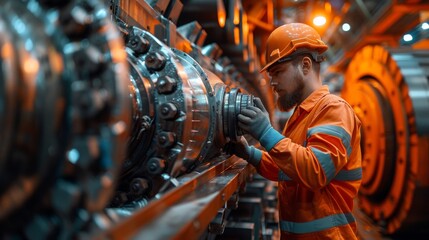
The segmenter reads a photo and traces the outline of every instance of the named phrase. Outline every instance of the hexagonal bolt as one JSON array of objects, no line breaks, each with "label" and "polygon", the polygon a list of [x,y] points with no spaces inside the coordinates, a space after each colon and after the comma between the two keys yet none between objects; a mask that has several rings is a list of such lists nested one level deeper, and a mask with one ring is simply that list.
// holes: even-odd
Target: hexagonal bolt
[{"label": "hexagonal bolt", "polygon": [[150,45],[149,41],[145,39],[141,36],[137,35],[131,35],[133,36],[129,36],[128,41],[126,44],[126,46],[132,50],[134,50],[133,51],[135,55],[139,55],[147,53],[150,47]]},{"label": "hexagonal bolt", "polygon": [[146,179],[142,178],[135,178],[131,181],[130,186],[130,191],[135,194],[140,195],[144,193],[148,190],[149,186],[148,182]]},{"label": "hexagonal bolt", "polygon": [[101,51],[96,47],[98,46],[91,45],[83,49],[79,50],[73,53],[72,57],[76,65],[80,66],[80,70],[83,72],[88,73],[88,71],[91,75],[96,75],[98,76],[101,72],[105,71],[107,66],[106,64],[106,60]]},{"label": "hexagonal bolt", "polygon": [[72,36],[72,38],[86,34],[90,31],[95,32],[99,29],[106,24],[104,20],[108,14],[105,9],[99,9],[94,2],[88,1],[76,4],[72,8],[68,8],[67,11],[63,11],[60,18],[61,26],[63,26],[64,31],[68,36]]},{"label": "hexagonal bolt", "polygon": [[173,78],[168,76],[160,76],[157,81],[156,83],[156,87],[158,91],[158,93],[162,94],[166,94],[170,93],[174,91],[177,85],[177,81]]},{"label": "hexagonal bolt", "polygon": [[176,105],[170,102],[168,102],[160,105],[159,108],[160,117],[163,119],[168,120],[174,119],[176,118],[178,114],[178,110]]},{"label": "hexagonal bolt", "polygon": [[147,163],[147,170],[150,174],[155,175],[157,175],[161,173],[164,169],[166,167],[165,160],[156,157],[152,157],[154,158],[149,159]]},{"label": "hexagonal bolt", "polygon": [[161,53],[155,52],[149,52],[145,59],[145,63],[146,67],[150,70],[158,71],[165,67],[166,59]]},{"label": "hexagonal bolt", "polygon": [[173,146],[176,141],[176,135],[172,132],[162,132],[158,135],[157,139],[158,145],[165,148]]}]

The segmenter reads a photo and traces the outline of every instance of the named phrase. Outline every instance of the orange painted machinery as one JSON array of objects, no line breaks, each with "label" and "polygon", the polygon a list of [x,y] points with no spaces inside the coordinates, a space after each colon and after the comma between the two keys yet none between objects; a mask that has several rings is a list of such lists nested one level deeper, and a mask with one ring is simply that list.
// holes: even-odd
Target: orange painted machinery
[{"label": "orange painted machinery", "polygon": [[375,224],[382,227],[384,233],[390,234],[408,231],[423,231],[428,224],[429,212],[427,205],[429,198],[429,150],[429,50],[390,50],[374,44],[363,48],[355,55],[348,67],[345,77],[345,84],[341,95],[352,105],[362,122],[362,152],[363,180],[359,196],[359,205],[361,210],[373,220]]}]

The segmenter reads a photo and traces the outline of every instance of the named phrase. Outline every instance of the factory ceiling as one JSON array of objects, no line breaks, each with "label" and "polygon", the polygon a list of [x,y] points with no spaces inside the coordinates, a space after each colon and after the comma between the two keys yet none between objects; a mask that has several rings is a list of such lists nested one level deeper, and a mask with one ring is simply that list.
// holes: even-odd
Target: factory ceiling
[{"label": "factory ceiling", "polygon": [[[416,28],[429,17],[429,1],[419,0],[342,0],[324,0],[320,1],[298,0],[247,0],[242,2],[243,8],[247,11],[249,23],[260,30],[255,29],[256,34],[267,34],[276,26],[290,22],[303,22],[314,26],[318,30],[321,35],[323,40],[330,46],[328,53],[328,59],[331,64],[330,71],[335,72],[339,72],[344,71],[351,58],[362,47],[369,44],[379,44],[391,47],[399,47],[404,44],[401,40],[404,34],[415,31]],[[319,15],[325,17],[326,23],[321,26],[315,26],[312,20]]]}]

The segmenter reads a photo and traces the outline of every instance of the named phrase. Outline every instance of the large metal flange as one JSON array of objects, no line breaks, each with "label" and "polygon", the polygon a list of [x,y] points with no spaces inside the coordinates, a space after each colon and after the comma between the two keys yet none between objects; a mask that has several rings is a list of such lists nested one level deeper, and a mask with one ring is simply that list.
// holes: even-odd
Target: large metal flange
[{"label": "large metal flange", "polygon": [[67,138],[71,136],[69,131],[63,131],[67,126],[65,111],[70,110],[70,101],[62,94],[62,71],[67,69],[62,54],[52,42],[52,36],[47,35],[44,31],[44,22],[28,10],[24,4],[19,1],[1,1],[2,7],[0,11],[0,48],[2,53],[0,57],[2,68],[0,72],[0,122],[2,126],[0,133],[0,142],[1,146],[0,155],[0,173],[2,177],[0,181],[0,220],[1,232],[13,231],[19,223],[26,223],[35,213],[35,208],[40,206],[43,196],[48,193],[56,179],[55,174],[63,159]]},{"label": "large metal flange", "polygon": [[[121,196],[125,193],[129,198],[122,202],[135,200],[141,198],[150,198],[156,195],[162,189],[168,189],[163,185],[168,184],[169,180],[191,170],[204,161],[213,150],[216,124],[216,99],[208,76],[203,68],[192,58],[187,54],[178,50],[170,48],[150,33],[136,27],[128,27],[124,29],[126,33],[128,58],[131,69],[131,77],[134,106],[141,110],[134,110],[134,122],[142,122],[142,117],[146,116],[150,121],[146,121],[148,127],[145,131],[136,131],[141,133],[140,137],[132,136],[128,157],[124,167],[118,191]],[[147,176],[148,183],[153,187],[140,196],[129,192],[128,182],[132,179]],[[155,164],[148,164],[149,159],[163,159],[164,166],[159,172]],[[137,130],[141,124],[135,124]],[[139,152],[134,151],[139,148]]]},{"label": "large metal flange", "polygon": [[[125,153],[127,139],[129,135],[130,113],[128,88],[126,80],[128,76],[125,53],[121,38],[114,24],[109,20],[108,11],[99,0],[58,2],[30,0],[32,1],[1,1],[0,24],[5,32],[0,34],[11,41],[0,40],[5,63],[9,62],[10,54],[15,55],[15,66],[10,65],[9,74],[15,75],[15,86],[9,82],[5,82],[7,94],[5,103],[14,108],[14,123],[7,118],[1,120],[14,134],[5,131],[5,140],[9,142],[6,154],[1,153],[1,176],[6,180],[0,183],[5,194],[0,196],[2,205],[0,215],[2,233],[29,238],[36,236],[43,238],[72,238],[78,235],[80,231],[100,222],[96,218],[105,216],[101,212],[111,198]],[[9,98],[11,92],[15,97]]]}]

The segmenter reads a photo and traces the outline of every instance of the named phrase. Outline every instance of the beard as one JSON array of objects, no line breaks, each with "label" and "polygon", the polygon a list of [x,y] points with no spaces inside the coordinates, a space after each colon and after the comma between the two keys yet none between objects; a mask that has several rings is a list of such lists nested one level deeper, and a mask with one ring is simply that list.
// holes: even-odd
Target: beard
[{"label": "beard", "polygon": [[299,104],[302,100],[303,95],[304,83],[302,77],[296,77],[296,79],[297,85],[295,90],[290,94],[284,94],[278,97],[277,101],[277,105],[280,111],[284,111],[286,112],[292,110],[292,108]]}]

